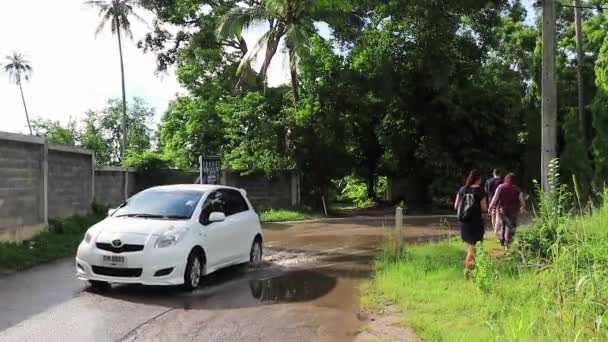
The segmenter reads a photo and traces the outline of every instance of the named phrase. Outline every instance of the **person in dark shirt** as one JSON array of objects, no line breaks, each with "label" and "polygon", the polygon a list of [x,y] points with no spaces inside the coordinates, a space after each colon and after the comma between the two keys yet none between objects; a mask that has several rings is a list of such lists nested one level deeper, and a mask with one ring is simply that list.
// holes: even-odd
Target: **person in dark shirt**
[{"label": "person in dark shirt", "polygon": [[485,192],[481,185],[482,180],[479,170],[472,170],[467,179],[464,186],[459,189],[454,205],[454,209],[458,211],[465,196],[473,195],[474,203],[470,218],[461,222],[461,238],[466,245],[465,268],[464,273],[466,278],[468,278],[474,266],[475,260],[475,243],[483,241],[484,231],[484,223],[482,214],[487,208],[487,197]]},{"label": "person in dark shirt", "polygon": [[[488,202],[491,202],[498,187],[503,182],[502,173],[500,169],[496,168],[493,172],[493,177],[487,180],[485,184],[485,190],[488,197]],[[492,226],[496,235],[497,233],[497,218],[496,220],[497,215],[495,209],[489,213],[491,220]]]},{"label": "person in dark shirt", "polygon": [[518,214],[525,212],[525,199],[523,193],[519,187],[515,183],[516,181],[514,173],[510,173],[504,178],[504,183],[499,186],[498,187],[488,209],[490,213],[494,210],[497,210],[499,220],[498,225],[502,228],[499,232],[499,238],[502,245],[507,249],[512,242],[513,237],[517,224]]}]

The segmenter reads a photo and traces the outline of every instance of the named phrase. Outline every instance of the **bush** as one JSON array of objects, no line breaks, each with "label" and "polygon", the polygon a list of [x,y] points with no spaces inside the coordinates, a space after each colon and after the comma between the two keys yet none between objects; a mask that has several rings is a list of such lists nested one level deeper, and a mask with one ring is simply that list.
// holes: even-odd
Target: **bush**
[{"label": "bush", "polygon": [[[348,176],[333,182],[337,192],[335,196],[335,201],[342,203],[351,203],[356,207],[361,208],[370,206],[370,200],[368,197],[367,186],[366,182],[361,179],[354,176]],[[378,177],[376,180],[376,195],[380,198],[387,192],[387,177]]]},{"label": "bush", "polygon": [[129,153],[123,162],[123,166],[136,168],[139,172],[140,171],[146,172],[155,170],[166,169],[170,167],[170,163],[165,157],[158,153],[149,151],[145,151],[140,153],[134,152]]},{"label": "bush", "polygon": [[76,216],[59,220],[49,220],[49,229],[41,233],[32,239],[17,243],[0,243],[0,269],[20,270],[61,258],[75,255],[77,247],[83,238],[84,234],[89,227],[103,219],[106,215],[97,213],[85,216]]},{"label": "bush", "polygon": [[313,218],[313,215],[305,211],[297,209],[266,209],[261,211],[260,217],[261,222],[270,222],[293,221],[304,220]]}]

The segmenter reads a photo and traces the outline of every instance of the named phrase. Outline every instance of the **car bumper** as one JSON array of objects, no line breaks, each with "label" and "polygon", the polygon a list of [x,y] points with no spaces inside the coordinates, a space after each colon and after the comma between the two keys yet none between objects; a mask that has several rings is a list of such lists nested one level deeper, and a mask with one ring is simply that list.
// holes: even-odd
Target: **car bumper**
[{"label": "car bumper", "polygon": [[[102,281],[112,283],[122,283],[152,285],[179,285],[184,283],[184,274],[187,258],[187,254],[182,252],[175,246],[163,248],[151,248],[147,245],[142,252],[132,252],[116,254],[108,251],[98,249],[94,244],[89,244],[82,242],[78,249],[76,260],[76,274],[78,279],[89,281]],[[120,267],[103,264],[103,256],[118,256],[116,255],[125,257],[125,264]],[[124,273],[125,269],[134,270],[142,269],[140,274],[121,275],[115,275],[115,273]],[[173,268],[169,274],[165,275],[155,275],[158,271],[167,269]],[[112,275],[107,274],[108,269],[111,271]]]}]

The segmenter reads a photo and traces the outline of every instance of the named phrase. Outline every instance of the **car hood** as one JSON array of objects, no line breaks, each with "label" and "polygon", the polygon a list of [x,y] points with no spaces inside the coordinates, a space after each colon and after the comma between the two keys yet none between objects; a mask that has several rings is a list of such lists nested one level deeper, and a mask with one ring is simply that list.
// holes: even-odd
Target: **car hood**
[{"label": "car hood", "polygon": [[161,235],[170,230],[178,230],[187,226],[187,221],[179,220],[164,220],[122,217],[120,218],[109,217],[104,220],[91,227],[88,231],[95,236],[96,236],[102,233],[121,233],[147,235]]}]

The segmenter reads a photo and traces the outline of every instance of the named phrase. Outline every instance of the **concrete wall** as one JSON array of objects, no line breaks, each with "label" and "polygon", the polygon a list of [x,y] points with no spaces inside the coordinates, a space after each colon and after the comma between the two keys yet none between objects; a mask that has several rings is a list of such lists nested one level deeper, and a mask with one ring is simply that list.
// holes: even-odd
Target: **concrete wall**
[{"label": "concrete wall", "polygon": [[154,186],[176,184],[190,184],[194,183],[199,175],[198,171],[176,170],[159,170],[155,171],[138,173],[135,176],[135,187],[137,191],[140,191]]},{"label": "concrete wall", "polygon": [[115,207],[124,202],[123,180],[126,174],[128,174],[128,189],[129,196],[137,192],[137,184],[135,170],[130,168],[126,173],[124,168],[112,167],[102,167],[95,170],[95,203],[110,207]]},{"label": "concrete wall", "polygon": [[299,203],[299,184],[297,176],[295,173],[288,171],[283,172],[273,177],[269,177],[260,173],[256,173],[248,175],[241,175],[235,172],[226,171],[222,178],[222,184],[239,188],[245,189],[248,197],[252,204],[256,209],[272,207],[282,208],[292,206],[297,206]]},{"label": "concrete wall", "polygon": [[42,200],[43,182],[43,167],[42,163],[43,145],[39,142],[31,142],[7,140],[0,144],[0,229],[18,226],[44,224],[44,204]]},{"label": "concrete wall", "polygon": [[93,198],[93,180],[92,173],[93,171],[92,152],[82,149],[71,147],[49,145],[48,156],[48,215],[52,218],[58,218],[86,214],[90,211]]},{"label": "concrete wall", "polygon": [[[152,186],[183,183],[190,184],[194,183],[198,175],[197,171],[166,170],[144,173],[138,173],[133,169],[113,167],[96,167],[93,152],[85,149],[67,146],[48,144],[45,138],[0,132],[0,240],[21,240],[36,234],[48,224],[48,218],[60,218],[89,212],[93,202],[106,206],[114,207],[124,201],[123,182],[126,176],[129,196]],[[260,173],[248,175],[225,171],[219,183],[245,189],[252,203],[258,208],[295,206],[299,204],[299,179],[293,172],[287,171],[270,178]]]}]

